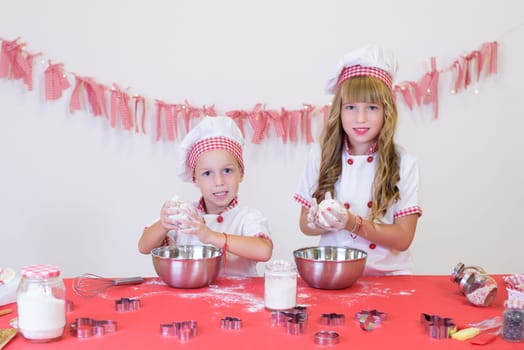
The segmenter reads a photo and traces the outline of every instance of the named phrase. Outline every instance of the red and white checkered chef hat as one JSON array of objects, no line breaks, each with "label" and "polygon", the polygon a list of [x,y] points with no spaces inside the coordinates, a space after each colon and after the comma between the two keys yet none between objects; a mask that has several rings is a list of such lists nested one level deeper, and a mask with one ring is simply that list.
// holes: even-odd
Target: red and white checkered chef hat
[{"label": "red and white checkered chef hat", "polygon": [[235,122],[230,117],[222,116],[207,116],[194,127],[188,133],[180,144],[179,153],[179,162],[178,175],[183,181],[192,182],[197,159],[204,153],[213,150],[225,150],[230,152],[239,163],[243,172],[244,169],[243,154],[244,138],[242,133]]},{"label": "red and white checkered chef hat", "polygon": [[372,76],[379,79],[392,89],[394,76],[398,69],[398,65],[396,57],[392,51],[375,45],[369,45],[357,49],[345,54],[339,63],[336,72],[328,81],[326,87],[326,92],[334,94],[339,86],[347,79],[358,76]]}]

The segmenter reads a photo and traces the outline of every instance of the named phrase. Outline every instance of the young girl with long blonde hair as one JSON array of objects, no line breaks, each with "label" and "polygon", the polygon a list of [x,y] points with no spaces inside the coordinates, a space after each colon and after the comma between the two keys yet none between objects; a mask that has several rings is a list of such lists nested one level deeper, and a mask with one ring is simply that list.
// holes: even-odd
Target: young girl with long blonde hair
[{"label": "young girl with long blonde hair", "polygon": [[389,51],[376,46],[367,46],[346,54],[333,77],[328,83],[327,90],[334,94],[331,109],[322,133],[320,144],[313,147],[302,178],[294,197],[302,206],[300,217],[300,228],[305,235],[320,235],[320,246],[339,246],[357,248],[368,253],[364,275],[395,275],[412,273],[413,264],[409,248],[414,238],[418,218],[422,213],[418,199],[418,167],[415,158],[395,143],[394,139],[398,116],[392,89],[393,76],[397,69],[396,57]]}]

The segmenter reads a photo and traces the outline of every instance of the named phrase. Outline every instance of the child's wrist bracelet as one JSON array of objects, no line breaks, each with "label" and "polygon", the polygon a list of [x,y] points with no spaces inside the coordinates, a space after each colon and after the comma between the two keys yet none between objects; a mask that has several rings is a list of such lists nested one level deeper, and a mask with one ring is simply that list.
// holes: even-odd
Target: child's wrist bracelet
[{"label": "child's wrist bracelet", "polygon": [[360,234],[359,233],[362,227],[363,223],[363,218],[360,216],[356,216],[356,226],[357,226],[355,231],[352,231],[356,234]]},{"label": "child's wrist bracelet", "polygon": [[225,270],[226,263],[226,259],[228,244],[228,235],[224,232],[222,232],[224,236],[224,244],[222,249],[223,251],[223,267]]},{"label": "child's wrist bracelet", "polygon": [[351,230],[349,231],[353,233],[357,233],[358,231],[358,225],[359,219],[358,221],[359,216],[355,216],[355,222]]}]

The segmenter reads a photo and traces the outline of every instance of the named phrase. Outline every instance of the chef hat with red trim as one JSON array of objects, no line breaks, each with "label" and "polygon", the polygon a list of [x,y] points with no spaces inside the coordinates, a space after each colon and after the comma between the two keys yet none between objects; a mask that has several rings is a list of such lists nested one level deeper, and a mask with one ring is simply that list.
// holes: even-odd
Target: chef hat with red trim
[{"label": "chef hat with red trim", "polygon": [[326,87],[326,92],[334,94],[338,88],[345,80],[358,76],[372,76],[379,79],[392,89],[394,76],[398,69],[398,65],[397,58],[391,50],[374,45],[369,45],[354,50],[344,55],[339,62],[336,72],[328,81]]},{"label": "chef hat with red trim", "polygon": [[190,130],[181,143],[179,150],[179,162],[178,175],[183,181],[190,182],[193,180],[194,171],[198,159],[203,153],[213,150],[225,150],[231,153],[239,163],[242,171],[244,171],[243,153],[244,139],[242,133],[235,122],[230,117],[222,116],[207,116],[194,127]]}]

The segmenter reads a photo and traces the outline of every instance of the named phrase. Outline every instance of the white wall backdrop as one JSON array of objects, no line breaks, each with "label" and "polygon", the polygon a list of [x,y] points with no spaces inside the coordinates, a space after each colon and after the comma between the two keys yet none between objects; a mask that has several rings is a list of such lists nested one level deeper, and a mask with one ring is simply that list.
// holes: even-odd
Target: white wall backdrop
[{"label": "white wall backdrop", "polygon": [[[448,67],[454,59],[479,47],[484,42],[499,40],[499,75],[484,78],[461,94],[450,95],[451,73],[441,75],[439,119],[433,121],[431,108],[408,109],[401,101],[398,141],[419,158],[421,177],[421,200],[424,212],[412,248],[418,274],[448,274],[457,261],[482,266],[491,273],[524,273],[522,254],[524,243],[521,224],[524,171],[524,116],[522,111],[524,70],[524,2],[516,0],[417,1],[413,0],[325,1],[300,0],[142,1],[94,0],[90,1],[22,0],[1,3],[0,37],[10,41],[20,36],[30,52],[42,52],[44,59],[64,63],[67,70],[108,85],[115,82],[151,99],[161,98],[173,104],[186,100],[197,106],[214,104],[219,111],[251,108],[260,101],[270,108],[298,108],[304,103],[320,105],[331,101],[322,88],[342,54],[365,43],[377,43],[395,49],[401,65],[396,82],[419,79],[427,70],[430,56],[436,56],[439,67]],[[192,185],[181,183],[175,175],[176,143],[154,141],[154,109],[150,109],[147,136],[110,128],[107,121],[84,112],[68,113],[71,89],[59,100],[45,103],[42,74],[46,65],[40,62],[35,65],[35,89],[29,93],[20,81],[0,80],[0,265],[18,268],[33,263],[57,263],[68,278],[87,271],[108,276],[154,275],[150,256],[138,254],[137,242],[143,228],[158,215],[162,202],[176,193],[187,199],[197,199],[198,193]],[[273,141],[245,147],[247,170],[239,198],[244,205],[257,207],[269,217],[275,246],[274,258],[292,259],[292,250],[318,242],[301,234],[298,227],[299,206],[291,200],[308,151],[304,143],[284,145],[273,137]]]}]

